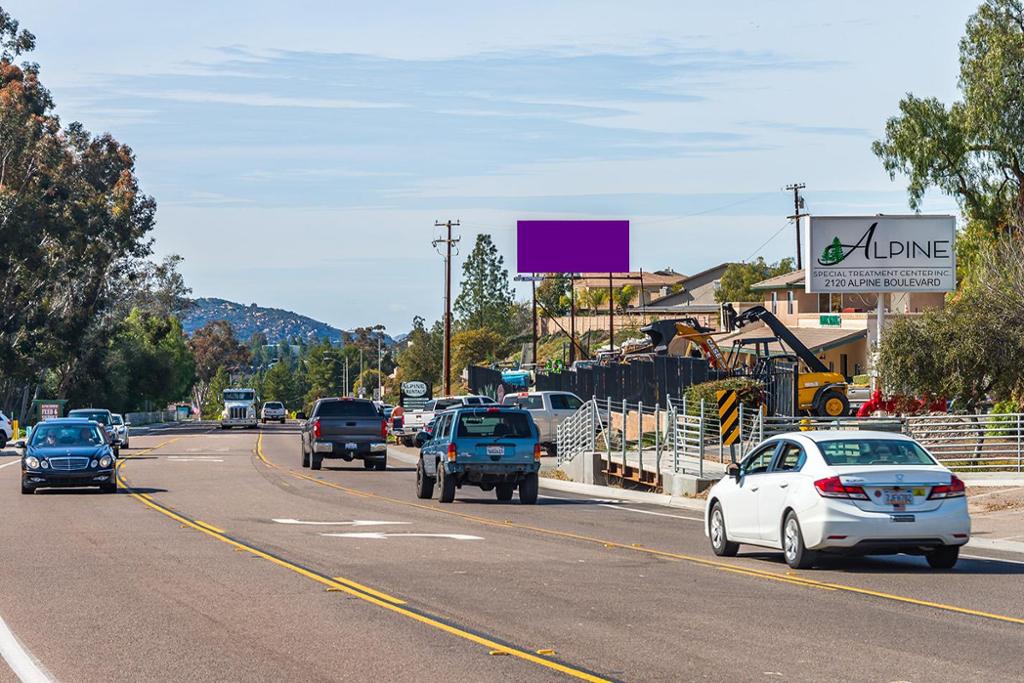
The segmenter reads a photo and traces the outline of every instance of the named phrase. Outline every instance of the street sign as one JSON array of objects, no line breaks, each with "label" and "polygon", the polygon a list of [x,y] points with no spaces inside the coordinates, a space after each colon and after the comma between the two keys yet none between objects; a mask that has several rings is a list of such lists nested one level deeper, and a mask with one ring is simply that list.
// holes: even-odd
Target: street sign
[{"label": "street sign", "polygon": [[738,440],[740,428],[739,415],[739,401],[737,392],[733,390],[721,390],[716,392],[719,411],[721,441],[722,445],[732,445]]},{"label": "street sign", "polygon": [[955,290],[956,276],[954,244],[955,236],[955,220],[953,216],[933,215],[893,216],[878,215],[874,216],[809,216],[801,218],[806,238],[804,243],[805,289],[809,293],[945,292]]}]

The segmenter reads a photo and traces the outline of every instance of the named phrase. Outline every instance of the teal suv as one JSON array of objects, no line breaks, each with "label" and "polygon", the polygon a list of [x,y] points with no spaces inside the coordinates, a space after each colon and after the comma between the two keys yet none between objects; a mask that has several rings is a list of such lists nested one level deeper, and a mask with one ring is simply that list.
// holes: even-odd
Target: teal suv
[{"label": "teal suv", "polygon": [[528,412],[521,409],[495,406],[481,407],[458,407],[439,414],[430,439],[422,446],[417,467],[417,496],[422,499],[431,499],[435,486],[440,488],[439,502],[448,503],[454,501],[456,490],[467,485],[477,487],[484,491],[495,490],[498,501],[510,501],[517,488],[521,504],[535,504],[537,500],[541,451],[537,426]]}]

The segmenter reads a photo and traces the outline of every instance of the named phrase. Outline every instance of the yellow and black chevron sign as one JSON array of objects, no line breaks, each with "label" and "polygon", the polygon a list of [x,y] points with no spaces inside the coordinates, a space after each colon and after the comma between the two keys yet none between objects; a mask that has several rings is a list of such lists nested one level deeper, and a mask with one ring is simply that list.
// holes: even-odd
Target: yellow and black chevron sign
[{"label": "yellow and black chevron sign", "polygon": [[739,408],[739,401],[737,392],[733,390],[721,390],[716,392],[719,412],[721,435],[721,442],[725,445],[731,445],[738,440],[740,433]]}]

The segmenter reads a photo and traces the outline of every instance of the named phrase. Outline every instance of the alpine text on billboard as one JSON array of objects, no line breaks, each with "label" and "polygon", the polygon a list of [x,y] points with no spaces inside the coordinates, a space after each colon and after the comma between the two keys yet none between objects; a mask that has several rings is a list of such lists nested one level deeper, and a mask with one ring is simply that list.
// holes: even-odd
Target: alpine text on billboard
[{"label": "alpine text on billboard", "polygon": [[951,216],[813,216],[802,218],[805,235],[805,288],[808,293],[910,292],[942,292],[955,290],[955,218]]}]

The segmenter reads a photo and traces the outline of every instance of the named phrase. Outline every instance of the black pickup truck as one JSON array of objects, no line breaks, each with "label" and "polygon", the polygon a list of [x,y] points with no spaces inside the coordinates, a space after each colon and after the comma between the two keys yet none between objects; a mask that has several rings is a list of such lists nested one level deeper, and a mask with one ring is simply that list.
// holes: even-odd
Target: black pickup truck
[{"label": "black pickup truck", "polygon": [[302,466],[320,471],[323,458],[340,458],[350,462],[354,459],[362,460],[366,469],[385,470],[387,461],[387,421],[375,405],[369,400],[346,398],[323,398],[316,401],[308,418],[301,426],[302,452]]}]

